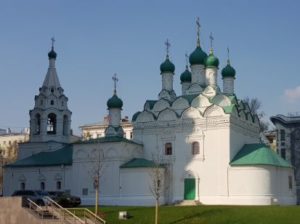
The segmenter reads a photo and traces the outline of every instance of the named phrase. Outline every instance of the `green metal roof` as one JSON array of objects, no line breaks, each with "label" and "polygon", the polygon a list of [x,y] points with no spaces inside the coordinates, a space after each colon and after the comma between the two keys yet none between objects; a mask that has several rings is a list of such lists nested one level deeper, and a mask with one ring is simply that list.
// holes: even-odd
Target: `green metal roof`
[{"label": "green metal roof", "polygon": [[6,165],[6,167],[29,167],[50,166],[72,165],[72,154],[73,150],[72,149],[72,145],[69,145],[65,147],[55,151],[47,152],[41,152],[28,157],[17,161],[14,163]]},{"label": "green metal roof", "polygon": [[134,144],[141,145],[143,145],[136,142],[129,140],[123,137],[117,136],[105,136],[107,137],[95,138],[97,139],[83,140],[82,141],[75,143],[78,144],[86,144],[101,143],[118,142],[124,142]]},{"label": "green metal roof", "polygon": [[133,158],[133,159],[126,163],[120,166],[120,168],[147,168],[156,167],[156,164],[152,161],[146,159],[140,158]]},{"label": "green metal roof", "polygon": [[245,144],[243,147],[237,154],[233,159],[230,164],[232,166],[239,166],[260,165],[269,165],[273,166],[280,167],[292,168],[291,164],[287,161],[282,158],[274,152],[274,151],[264,144]]}]

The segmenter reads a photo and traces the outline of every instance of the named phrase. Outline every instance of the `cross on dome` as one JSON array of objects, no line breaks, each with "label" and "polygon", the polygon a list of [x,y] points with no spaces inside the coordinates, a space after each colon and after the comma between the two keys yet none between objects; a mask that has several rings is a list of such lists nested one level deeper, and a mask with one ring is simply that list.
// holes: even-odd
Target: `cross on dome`
[{"label": "cross on dome", "polygon": [[196,21],[197,31],[197,47],[200,47],[200,29],[201,25],[200,24],[200,20],[198,16]]},{"label": "cross on dome", "polygon": [[230,64],[230,54],[229,47],[227,47],[227,63]]},{"label": "cross on dome", "polygon": [[114,83],[114,95],[116,95],[117,82],[119,81],[117,77],[117,74],[115,73],[112,78],[112,79]]},{"label": "cross on dome", "polygon": [[186,63],[186,68],[188,68],[189,58],[189,57],[188,53],[185,53]]},{"label": "cross on dome", "polygon": [[54,48],[55,38],[53,36],[51,39],[51,44],[52,50]]},{"label": "cross on dome", "polygon": [[165,43],[166,47],[166,49],[167,59],[169,56],[169,50],[171,45],[168,39],[167,39]]},{"label": "cross on dome", "polygon": [[209,38],[210,38],[210,50],[212,54],[213,52],[213,41],[214,39],[211,31]]}]

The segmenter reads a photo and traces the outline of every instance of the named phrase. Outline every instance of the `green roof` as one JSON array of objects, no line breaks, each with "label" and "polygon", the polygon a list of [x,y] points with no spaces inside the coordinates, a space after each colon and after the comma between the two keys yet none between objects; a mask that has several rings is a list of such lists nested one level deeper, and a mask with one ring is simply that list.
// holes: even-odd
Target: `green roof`
[{"label": "green roof", "polygon": [[123,137],[117,136],[107,136],[105,137],[97,138],[95,139],[83,140],[75,144],[86,144],[101,143],[118,142],[124,142],[134,144],[143,145],[136,142],[129,140]]},{"label": "green roof", "polygon": [[169,60],[168,55],[166,59],[160,66],[160,69],[161,73],[170,72],[170,73],[174,73],[175,69],[175,67],[173,63]]},{"label": "green roof", "polygon": [[186,66],[186,70],[182,73],[180,77],[181,83],[188,82],[189,82],[190,84],[192,75],[191,73],[188,69],[188,66]]},{"label": "green roof", "polygon": [[146,104],[144,105],[149,104],[151,110],[152,110],[154,106],[157,101],[158,100],[148,100],[144,103]]},{"label": "green roof", "polygon": [[218,58],[214,56],[213,52],[212,51],[206,59],[205,64],[207,68],[212,68],[210,67],[214,68],[212,67],[218,68],[219,64],[219,62]]},{"label": "green roof", "polygon": [[233,159],[230,164],[232,166],[239,166],[260,165],[269,165],[273,166],[280,167],[292,168],[291,164],[282,158],[274,152],[274,151],[264,144],[245,144],[243,147],[237,154]]},{"label": "green roof", "polygon": [[146,159],[140,158],[134,158],[132,159],[128,162],[127,162],[124,164],[119,167],[121,168],[149,168],[156,167],[156,164],[152,161]]},{"label": "green roof", "polygon": [[123,102],[116,94],[115,92],[114,94],[107,102],[107,107],[110,108],[122,108],[123,104]]},{"label": "green roof", "polygon": [[201,64],[204,65],[207,57],[207,54],[202,50],[200,46],[196,46],[198,47],[191,53],[189,57],[189,61],[191,65],[197,64]]},{"label": "green roof", "polygon": [[72,165],[72,154],[73,150],[72,149],[72,145],[69,145],[65,147],[55,151],[47,152],[41,152],[28,157],[17,161],[14,163],[6,165],[6,167],[29,167],[50,166]]}]

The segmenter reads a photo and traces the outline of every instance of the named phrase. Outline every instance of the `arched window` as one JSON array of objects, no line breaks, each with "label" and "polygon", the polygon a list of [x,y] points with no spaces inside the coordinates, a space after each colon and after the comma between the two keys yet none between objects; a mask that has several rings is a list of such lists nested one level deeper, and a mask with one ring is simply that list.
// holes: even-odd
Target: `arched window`
[{"label": "arched window", "polygon": [[192,155],[196,155],[200,153],[199,142],[193,142],[192,145]]},{"label": "arched window", "polygon": [[165,146],[165,155],[172,155],[172,144],[170,143],[166,143]]},{"label": "arched window", "polygon": [[25,182],[21,182],[20,186],[20,190],[25,190]]},{"label": "arched window", "polygon": [[53,113],[52,113],[48,115],[47,124],[47,134],[56,134],[56,124],[57,126],[56,115]]},{"label": "arched window", "polygon": [[40,134],[41,124],[41,115],[40,114],[36,114],[35,117],[35,134]]},{"label": "arched window", "polygon": [[68,117],[69,116],[65,115],[63,117],[63,135],[66,136],[69,134],[68,131]]},{"label": "arched window", "polygon": [[40,190],[44,191],[45,189],[45,182],[40,182]]},{"label": "arched window", "polygon": [[61,190],[61,181],[57,181],[56,184],[56,188],[57,190]]}]

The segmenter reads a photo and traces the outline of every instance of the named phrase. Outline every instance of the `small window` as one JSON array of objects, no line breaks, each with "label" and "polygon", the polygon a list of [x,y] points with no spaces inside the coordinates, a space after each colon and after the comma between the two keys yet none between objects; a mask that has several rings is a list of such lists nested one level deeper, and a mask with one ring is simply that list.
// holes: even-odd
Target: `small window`
[{"label": "small window", "polygon": [[52,105],[54,105],[54,101],[52,99],[50,103]]},{"label": "small window", "polygon": [[25,185],[26,187],[25,182],[21,182],[20,186],[20,190],[25,190]]},{"label": "small window", "polygon": [[287,149],[283,148],[281,150],[281,157],[285,159],[286,159],[286,150]]},{"label": "small window", "polygon": [[56,184],[56,188],[57,190],[61,190],[61,181],[57,181]]},{"label": "small window", "polygon": [[166,143],[165,146],[165,155],[172,155],[172,144],[170,143]]},{"label": "small window", "polygon": [[51,88],[51,93],[53,93],[54,92],[54,88]]},{"label": "small window", "polygon": [[285,141],[285,130],[281,129],[283,130],[280,130],[280,139],[281,141]]},{"label": "small window", "polygon": [[288,180],[289,188],[291,191],[293,187],[293,183],[292,176],[288,176]]},{"label": "small window", "polygon": [[88,195],[88,188],[83,188],[82,191],[82,195]]},{"label": "small window", "polygon": [[45,189],[45,182],[41,182],[40,185],[40,190],[44,191]]},{"label": "small window", "polygon": [[134,138],[133,137],[133,132],[130,132],[130,139]]},{"label": "small window", "polygon": [[200,153],[199,144],[199,142],[193,142],[192,145],[192,155],[196,155]]},{"label": "small window", "polygon": [[285,146],[285,142],[281,142],[281,146]]}]

